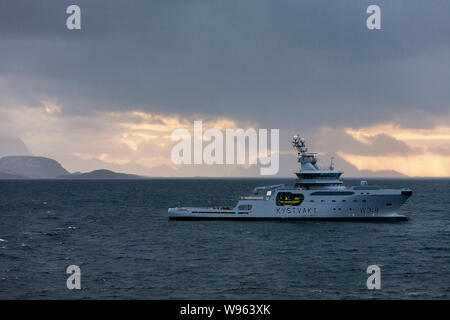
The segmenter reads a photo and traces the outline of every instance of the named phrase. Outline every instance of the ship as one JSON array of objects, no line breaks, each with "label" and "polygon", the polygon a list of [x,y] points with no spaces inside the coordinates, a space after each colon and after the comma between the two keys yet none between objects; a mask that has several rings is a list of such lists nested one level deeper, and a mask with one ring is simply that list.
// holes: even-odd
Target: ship
[{"label": "ship", "polygon": [[293,146],[297,152],[297,160],[300,165],[299,170],[295,172],[296,178],[295,182],[289,186],[282,184],[271,185],[254,188],[252,195],[239,197],[237,203],[234,207],[222,206],[208,208],[194,207],[177,207],[168,209],[169,219],[178,220],[208,220],[212,219],[227,220],[264,220],[268,219],[301,220],[361,221],[404,221],[408,220],[407,216],[399,213],[399,209],[412,195],[412,190],[406,188],[400,189],[387,189],[372,185],[363,179],[358,186],[345,186],[342,178],[343,172],[335,170],[332,157],[330,165],[323,168],[318,165],[317,153],[309,152],[304,139],[295,134],[292,141]]}]

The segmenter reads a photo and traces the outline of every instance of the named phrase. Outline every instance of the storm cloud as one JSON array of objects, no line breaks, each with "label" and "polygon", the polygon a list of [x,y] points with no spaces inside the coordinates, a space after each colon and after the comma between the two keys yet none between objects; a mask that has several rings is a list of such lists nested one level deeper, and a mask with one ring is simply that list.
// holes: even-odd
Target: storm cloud
[{"label": "storm cloud", "polygon": [[[390,117],[408,125],[408,113],[425,109],[431,113],[448,113],[450,69],[450,23],[448,19],[449,1],[435,1],[432,6],[422,1],[375,1],[382,9],[382,30],[370,31],[365,27],[366,7],[374,1],[202,1],[3,1],[0,6],[1,94],[30,105],[43,95],[55,98],[64,106],[63,112],[88,112],[101,109],[114,110],[139,109],[150,112],[167,112],[188,115],[195,113],[256,119],[265,126],[311,129],[314,125],[365,125]],[[77,3],[82,9],[82,31],[70,31],[65,28],[66,6]]]}]

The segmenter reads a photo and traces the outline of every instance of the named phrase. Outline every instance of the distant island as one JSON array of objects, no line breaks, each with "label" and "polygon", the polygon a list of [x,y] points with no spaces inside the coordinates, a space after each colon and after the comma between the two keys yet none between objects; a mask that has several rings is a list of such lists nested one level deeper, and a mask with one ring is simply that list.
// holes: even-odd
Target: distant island
[{"label": "distant island", "polygon": [[108,170],[102,169],[84,173],[79,172],[71,173],[64,168],[60,163],[50,158],[31,156],[7,156],[0,159],[0,179],[100,179],[104,180],[109,179],[144,179],[148,177],[131,174],[119,173]]},{"label": "distant island", "polygon": [[61,179],[144,179],[148,177],[146,177],[132,174],[118,173],[109,170],[103,169],[98,169],[100,170],[95,170],[90,172],[84,173],[75,173],[58,177],[56,178]]},{"label": "distant island", "polygon": [[[132,174],[120,173],[105,169],[100,169],[88,172],[70,172],[63,167],[59,162],[50,158],[26,155],[14,156],[8,156],[0,157],[0,180],[38,179],[80,180],[115,180],[148,179],[151,177]],[[343,164],[342,168],[345,172],[354,173],[346,178],[365,177],[375,178],[384,177],[405,178],[406,176],[395,171],[383,171],[359,170],[354,166],[346,162],[342,159],[341,164]],[[174,172],[165,170],[167,167],[162,166],[152,171],[162,176],[170,176]],[[253,172],[241,168],[237,171],[239,177],[245,177]],[[189,167],[187,171],[179,170],[178,175],[185,177],[189,175]],[[193,178],[201,178],[199,175]]]},{"label": "distant island", "polygon": [[27,179],[27,177],[5,173],[0,172],[0,180],[3,179]]},{"label": "distant island", "polygon": [[0,173],[28,178],[54,178],[59,176],[71,174],[67,170],[63,168],[61,164],[54,160],[49,158],[32,156],[7,156],[0,159]]}]

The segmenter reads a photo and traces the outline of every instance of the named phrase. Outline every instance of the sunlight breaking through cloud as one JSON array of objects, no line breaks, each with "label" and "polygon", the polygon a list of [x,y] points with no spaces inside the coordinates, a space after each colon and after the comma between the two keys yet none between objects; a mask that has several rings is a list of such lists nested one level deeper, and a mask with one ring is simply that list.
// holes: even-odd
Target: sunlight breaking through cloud
[{"label": "sunlight breaking through cloud", "polygon": [[361,170],[395,170],[403,174],[410,176],[433,177],[450,176],[450,153],[447,152],[450,145],[450,126],[440,125],[430,128],[422,128],[418,129],[404,128],[394,124],[384,124],[375,126],[359,128],[346,128],[345,132],[359,142],[366,145],[370,144],[373,137],[384,135],[391,137],[401,142],[410,147],[413,152],[401,155],[395,154],[384,154],[382,149],[379,155],[363,155],[349,151],[343,152],[337,152],[340,156]]}]

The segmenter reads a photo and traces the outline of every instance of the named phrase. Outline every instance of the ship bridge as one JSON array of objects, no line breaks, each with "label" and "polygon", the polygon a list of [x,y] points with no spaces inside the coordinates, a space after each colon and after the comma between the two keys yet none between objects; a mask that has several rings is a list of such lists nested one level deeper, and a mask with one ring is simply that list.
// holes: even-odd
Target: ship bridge
[{"label": "ship bridge", "polygon": [[296,187],[304,189],[313,189],[318,188],[322,189],[325,188],[336,189],[344,188],[343,182],[340,178],[343,172],[334,170],[334,164],[332,159],[330,166],[326,168],[319,167],[317,163],[317,153],[308,152],[305,142],[305,139],[296,135],[293,139],[292,144],[298,153],[298,161],[301,165],[300,170],[294,173],[297,175]]}]

